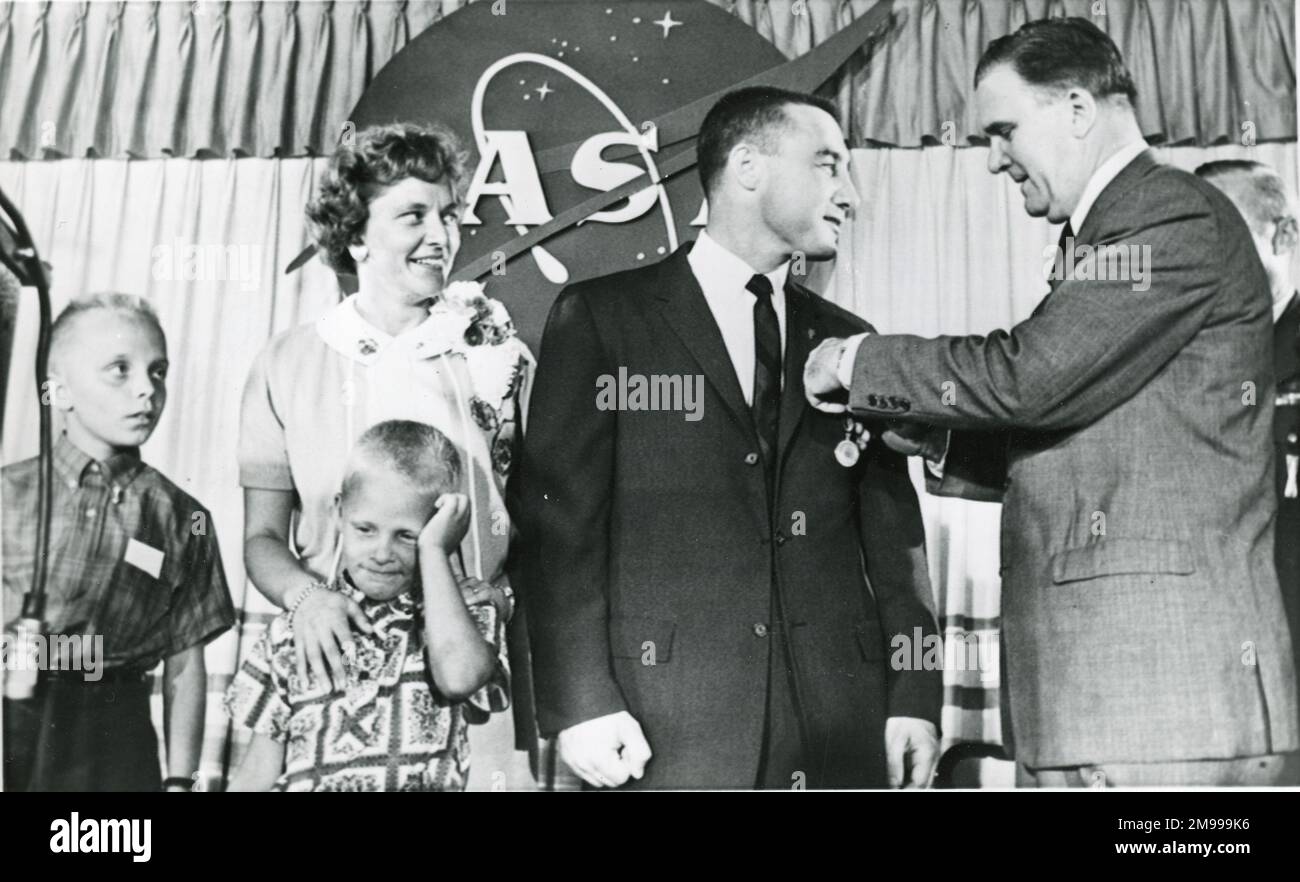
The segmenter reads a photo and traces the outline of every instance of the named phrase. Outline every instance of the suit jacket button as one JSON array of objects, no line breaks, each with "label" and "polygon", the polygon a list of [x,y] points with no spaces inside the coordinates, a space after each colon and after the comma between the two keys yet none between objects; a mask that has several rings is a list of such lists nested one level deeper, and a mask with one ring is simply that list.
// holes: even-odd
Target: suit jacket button
[{"label": "suit jacket button", "polygon": [[787,540],[787,538],[783,532],[778,530],[775,535],[774,540],[777,546],[783,545]]},{"label": "suit jacket button", "polygon": [[749,452],[744,458],[744,462],[748,465],[752,466],[757,464],[759,461],[759,454],[755,452]]},{"label": "suit jacket button", "polygon": [[753,633],[758,637],[762,638],[768,636],[768,628],[766,624],[762,623],[757,623],[753,625]]}]

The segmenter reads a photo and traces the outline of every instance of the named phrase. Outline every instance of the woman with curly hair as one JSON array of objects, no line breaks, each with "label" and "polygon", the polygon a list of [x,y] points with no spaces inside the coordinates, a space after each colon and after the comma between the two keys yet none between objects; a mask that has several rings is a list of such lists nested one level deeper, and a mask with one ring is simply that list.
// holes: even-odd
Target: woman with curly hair
[{"label": "woman with curly hair", "polygon": [[[511,530],[502,495],[531,377],[532,356],[515,334],[503,307],[472,283],[446,283],[460,240],[458,224],[466,165],[453,135],[439,128],[397,123],[359,132],[353,145],[339,147],[308,214],[321,253],[332,269],[357,276],[358,289],[320,318],[275,337],[257,359],[246,384],[241,413],[239,467],[245,502],[245,565],[256,588],[289,615],[299,677],[373,699],[367,684],[358,684],[354,630],[369,633],[373,627],[359,605],[343,593],[326,590],[338,574],[339,529],[334,505],[351,446],[370,427],[386,420],[412,420],[434,426],[451,439],[466,466],[463,491],[470,496],[472,520],[458,554],[466,602],[490,599],[508,615],[514,602],[503,572]],[[471,750],[487,781],[522,783],[509,714],[494,714],[490,722],[471,731]],[[359,724],[340,730],[338,751],[356,750],[346,739],[390,737]],[[381,575],[388,564],[379,552],[365,564]]]}]

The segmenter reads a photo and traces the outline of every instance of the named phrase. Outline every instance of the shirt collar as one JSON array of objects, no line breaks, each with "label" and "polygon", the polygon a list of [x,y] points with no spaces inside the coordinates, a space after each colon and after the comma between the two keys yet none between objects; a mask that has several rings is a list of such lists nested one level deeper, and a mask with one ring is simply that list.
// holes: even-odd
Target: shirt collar
[{"label": "shirt collar", "polygon": [[1093,173],[1084,189],[1076,208],[1070,217],[1070,224],[1077,237],[1088,214],[1096,200],[1105,189],[1118,175],[1127,166],[1148,148],[1146,141],[1140,138],[1121,147],[1100,165]]},{"label": "shirt collar", "polygon": [[344,570],[339,575],[335,583],[335,589],[356,602],[371,621],[376,621],[379,617],[408,619],[413,617],[416,607],[416,600],[410,592],[405,592],[387,600],[378,600],[371,598],[353,584],[348,573]]},{"label": "shirt collar", "polygon": [[1291,295],[1273,304],[1273,319],[1275,324],[1280,321],[1283,315],[1295,304],[1300,293],[1294,292]]},{"label": "shirt collar", "polygon": [[[744,260],[718,243],[705,231],[701,231],[688,255],[688,260],[697,279],[705,291],[739,287],[743,290],[749,281],[757,272]],[[783,293],[789,270],[789,261],[785,261],[774,270],[765,274],[773,286],[774,294]]]},{"label": "shirt collar", "polygon": [[105,483],[124,487],[132,482],[143,467],[138,448],[123,449],[101,462],[95,460],[72,443],[64,432],[55,444],[52,453],[54,467],[60,478],[71,488],[80,487],[88,474],[101,473]]},{"label": "shirt collar", "polygon": [[326,344],[347,358],[366,366],[374,364],[386,349],[396,344],[405,346],[415,358],[430,358],[444,353],[463,342],[464,331],[468,321],[458,316],[449,316],[436,309],[419,325],[394,336],[372,325],[357,311],[354,293],[318,319],[316,325],[317,333]]}]

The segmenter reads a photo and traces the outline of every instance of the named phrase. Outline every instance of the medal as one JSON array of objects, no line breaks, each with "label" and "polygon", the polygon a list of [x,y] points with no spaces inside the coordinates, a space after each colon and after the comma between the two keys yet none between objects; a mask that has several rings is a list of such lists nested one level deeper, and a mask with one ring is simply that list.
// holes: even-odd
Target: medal
[{"label": "medal", "polygon": [[846,468],[851,468],[857,463],[860,457],[860,451],[866,448],[870,435],[861,423],[849,416],[844,418],[845,438],[837,444],[834,451],[838,463]]},{"label": "medal", "polygon": [[1297,482],[1297,474],[1300,469],[1300,455],[1293,451],[1297,448],[1297,433],[1289,433],[1287,439],[1286,468],[1287,477],[1283,496],[1287,499],[1295,499],[1299,496]]},{"label": "medal", "polygon": [[846,468],[851,468],[856,464],[859,458],[859,450],[857,445],[853,441],[846,438],[838,443],[834,449],[835,456],[840,465]]}]

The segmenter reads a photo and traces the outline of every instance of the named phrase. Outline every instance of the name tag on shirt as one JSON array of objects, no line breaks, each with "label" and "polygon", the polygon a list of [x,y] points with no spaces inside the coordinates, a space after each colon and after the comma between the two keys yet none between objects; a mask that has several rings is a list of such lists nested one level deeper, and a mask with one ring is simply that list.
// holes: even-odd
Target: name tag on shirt
[{"label": "name tag on shirt", "polygon": [[131,537],[128,542],[124,558],[125,561],[155,578],[159,578],[164,558],[163,552]]}]

